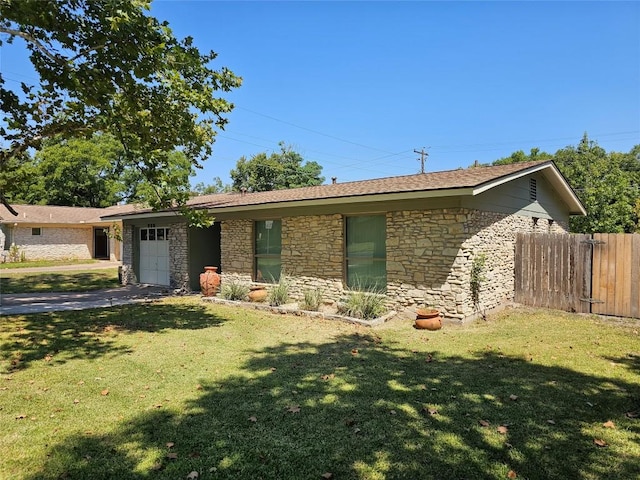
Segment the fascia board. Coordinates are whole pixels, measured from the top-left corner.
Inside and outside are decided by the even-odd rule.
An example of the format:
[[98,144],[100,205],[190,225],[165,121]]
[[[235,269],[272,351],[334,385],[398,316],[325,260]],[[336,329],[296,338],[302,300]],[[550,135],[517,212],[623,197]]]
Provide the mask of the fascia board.
[[300,200],[285,202],[278,202],[262,204],[236,206],[230,207],[214,207],[208,210],[210,213],[221,212],[229,213],[238,212],[243,212],[249,210],[259,210],[282,209],[297,207],[330,206],[335,205],[380,202],[389,202],[399,200],[418,199],[425,199],[456,196],[472,195],[474,191],[470,188],[456,188],[458,189],[435,190],[381,194],[374,194],[358,196],[329,198],[329,199]]

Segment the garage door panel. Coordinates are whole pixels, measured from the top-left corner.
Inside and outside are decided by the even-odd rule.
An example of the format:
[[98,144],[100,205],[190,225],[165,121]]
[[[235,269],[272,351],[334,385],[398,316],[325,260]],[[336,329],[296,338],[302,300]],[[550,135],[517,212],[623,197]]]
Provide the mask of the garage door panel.
[[166,229],[161,227],[158,228],[152,227],[141,229],[140,240],[140,279],[141,283],[145,283],[168,286],[170,284],[169,249],[169,243]]

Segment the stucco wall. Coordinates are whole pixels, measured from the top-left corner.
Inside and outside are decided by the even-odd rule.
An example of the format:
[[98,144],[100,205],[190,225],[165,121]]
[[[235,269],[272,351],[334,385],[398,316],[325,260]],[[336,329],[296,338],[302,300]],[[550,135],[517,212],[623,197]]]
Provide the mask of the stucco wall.
[[[71,259],[92,259],[93,237],[93,231],[92,227],[78,228],[56,227],[40,227],[42,235],[32,235],[32,227],[14,226],[12,230],[12,242],[24,252],[27,260],[48,259],[52,260]],[[4,246],[7,250],[10,245]]]

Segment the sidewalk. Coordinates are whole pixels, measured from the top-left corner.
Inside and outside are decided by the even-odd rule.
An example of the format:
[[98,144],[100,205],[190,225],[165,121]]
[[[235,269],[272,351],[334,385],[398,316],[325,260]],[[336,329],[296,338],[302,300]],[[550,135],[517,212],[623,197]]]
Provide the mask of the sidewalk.
[[110,289],[85,292],[46,293],[0,294],[0,315],[13,315],[99,308],[149,301],[170,295],[170,290],[166,287],[143,285],[129,285]]

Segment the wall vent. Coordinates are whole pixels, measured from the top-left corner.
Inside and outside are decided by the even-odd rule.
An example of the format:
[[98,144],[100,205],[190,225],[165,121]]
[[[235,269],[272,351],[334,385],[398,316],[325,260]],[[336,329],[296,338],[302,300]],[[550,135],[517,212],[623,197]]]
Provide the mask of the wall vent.
[[532,178],[530,180],[530,200],[532,201],[536,201],[537,199],[537,183],[536,179]]

